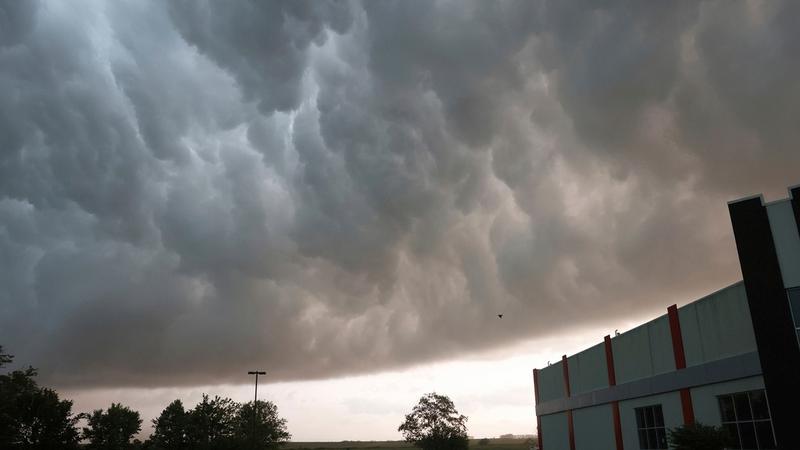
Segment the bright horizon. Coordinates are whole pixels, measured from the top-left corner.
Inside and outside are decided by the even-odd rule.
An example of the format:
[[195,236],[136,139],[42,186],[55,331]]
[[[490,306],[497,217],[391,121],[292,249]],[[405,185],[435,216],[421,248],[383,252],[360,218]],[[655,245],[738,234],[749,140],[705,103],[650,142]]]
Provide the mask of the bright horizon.
[[[502,349],[467,356],[459,360],[426,364],[401,370],[324,380],[270,383],[269,374],[259,377],[258,399],[273,401],[278,407],[280,415],[288,420],[288,428],[295,442],[382,441],[403,439],[396,427],[424,393],[435,392],[449,396],[459,412],[469,417],[467,424],[469,435],[475,438],[494,438],[504,434],[536,434],[532,370],[559,361],[562,353],[570,355],[601,342],[604,335],[627,331],[665,312],[655,311],[634,320],[626,319],[609,322],[609,328],[591,328],[585,334],[558,336],[538,341],[521,342]],[[133,389],[100,389],[89,391],[60,391],[68,398],[76,398],[75,411],[86,411],[106,407],[110,398],[140,411],[143,419],[141,438],[147,437],[152,430],[150,423],[170,401],[179,397],[187,408],[193,407],[204,393],[228,397],[239,402],[253,401],[253,383],[248,384],[207,386],[188,388]]]

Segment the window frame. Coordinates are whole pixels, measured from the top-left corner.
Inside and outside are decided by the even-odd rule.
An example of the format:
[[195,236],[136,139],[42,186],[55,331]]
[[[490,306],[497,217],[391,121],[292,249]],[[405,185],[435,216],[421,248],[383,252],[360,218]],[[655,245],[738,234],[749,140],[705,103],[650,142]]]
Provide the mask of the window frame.
[[[639,450],[661,450],[668,449],[668,442],[663,412],[663,408],[661,404],[653,404],[634,408],[634,415],[636,422],[636,429],[639,442]],[[655,433],[656,439],[656,447],[649,446],[649,437],[647,440],[648,442],[643,442],[642,435],[643,431],[646,437],[651,430]],[[648,426],[646,418],[651,411],[653,419],[652,426]],[[661,424],[659,425],[656,417],[661,416]],[[663,441],[659,443],[659,434],[663,437]],[[643,421],[640,421],[640,410],[642,414]],[[658,416],[655,414],[658,410]]]
[[[738,440],[738,449],[742,450],[772,450],[777,449],[774,426],[772,419],[771,410],[767,393],[765,388],[751,390],[734,392],[715,396],[717,400],[721,426],[724,428],[731,426],[735,427],[737,431],[737,436],[733,436]],[[755,393],[762,393],[766,407],[767,418],[757,418],[754,412],[752,396]],[[773,446],[769,447],[763,446],[760,442],[757,424],[763,424],[764,422],[769,424],[773,442]],[[753,437],[755,441],[756,445],[755,449],[748,448],[744,449],[742,439],[742,424],[747,425],[751,425],[754,433]],[[736,396],[746,395],[749,410],[746,414],[750,417],[740,417],[737,407]],[[722,405],[723,399],[728,399],[733,410],[733,420],[726,420]]]

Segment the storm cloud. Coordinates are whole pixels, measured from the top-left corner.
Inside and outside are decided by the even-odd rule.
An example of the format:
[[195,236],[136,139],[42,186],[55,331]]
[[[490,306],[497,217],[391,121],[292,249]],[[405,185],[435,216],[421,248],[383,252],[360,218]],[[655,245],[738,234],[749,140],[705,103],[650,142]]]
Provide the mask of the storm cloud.
[[170,386],[232,382],[253,366],[270,368],[273,379],[296,380],[364,373],[444,359],[571,330],[622,315],[655,312],[736,281],[740,276],[725,202],[758,191],[780,197],[786,186],[800,181],[800,30],[792,21],[800,12],[797,2],[704,2],[675,5],[618,1],[378,2],[25,2],[1,1],[0,20],[0,344],[62,386]]

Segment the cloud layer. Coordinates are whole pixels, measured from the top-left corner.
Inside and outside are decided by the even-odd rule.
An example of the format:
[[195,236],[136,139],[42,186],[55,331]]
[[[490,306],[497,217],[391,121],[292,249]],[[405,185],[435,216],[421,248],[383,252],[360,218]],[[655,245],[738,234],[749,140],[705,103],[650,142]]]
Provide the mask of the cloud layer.
[[168,386],[232,382],[252,367],[268,368],[276,380],[308,379],[367,372],[441,359],[585,326],[615,316],[659,309],[725,285],[739,277],[725,201],[762,190],[775,195],[800,178],[797,118],[800,112],[800,32],[791,19],[799,14],[797,2],[705,2],[682,6],[613,2],[211,2],[86,2],[78,4],[0,1],[0,320],[0,343],[62,386]]

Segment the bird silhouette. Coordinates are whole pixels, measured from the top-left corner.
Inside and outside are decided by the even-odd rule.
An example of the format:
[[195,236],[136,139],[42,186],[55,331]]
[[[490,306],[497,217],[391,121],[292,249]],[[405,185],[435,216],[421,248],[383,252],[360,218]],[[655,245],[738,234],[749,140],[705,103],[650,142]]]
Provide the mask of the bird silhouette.
[[498,317],[501,318],[503,317],[503,314],[498,314]]

